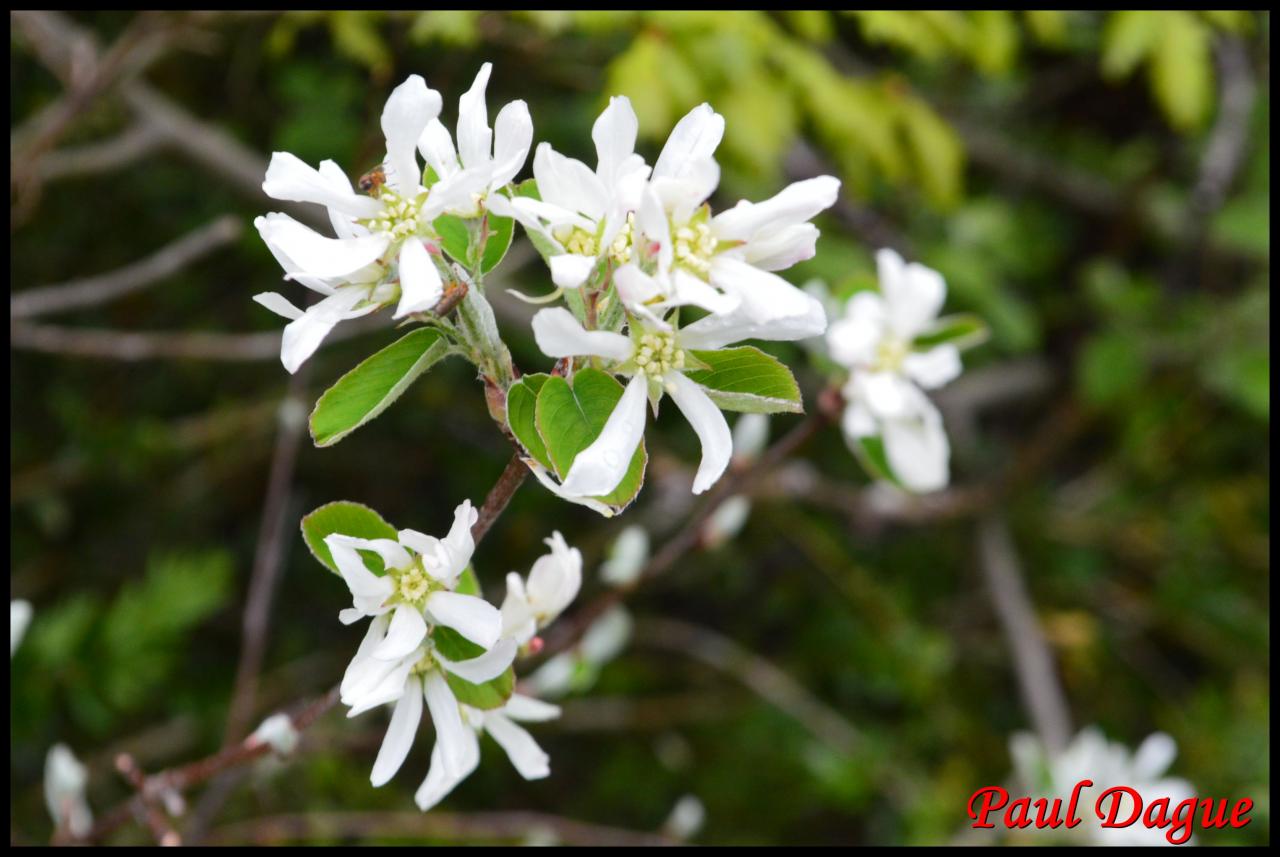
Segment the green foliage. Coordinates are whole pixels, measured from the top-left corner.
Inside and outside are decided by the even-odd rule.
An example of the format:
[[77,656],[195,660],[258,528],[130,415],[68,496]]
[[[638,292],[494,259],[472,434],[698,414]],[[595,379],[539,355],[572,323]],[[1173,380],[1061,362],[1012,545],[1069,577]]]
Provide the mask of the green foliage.
[[[397,539],[397,530],[367,506],[349,501],[336,501],[321,506],[304,517],[301,522],[301,529],[304,540],[314,557],[335,574],[340,573],[324,540],[330,534],[340,534],[365,539]],[[367,566],[376,573],[382,573],[383,569],[378,558],[366,552],[363,556]]]
[[319,398],[310,418],[310,431],[316,445],[322,447],[333,445],[361,426],[375,418],[400,397],[413,381],[450,353],[449,344],[440,331],[420,327],[363,361],[343,376]]
[[[609,374],[595,368],[585,368],[575,373],[572,383],[559,376],[548,377],[538,390],[535,413],[537,429],[556,474],[563,480],[579,452],[591,445],[601,432],[623,393],[623,386]],[[624,508],[636,497],[643,483],[647,455],[643,439],[636,450],[621,483],[609,494],[596,498],[617,510]]]
[[[446,680],[461,703],[484,710],[499,708],[509,699],[514,690],[514,668],[509,667],[501,675],[487,682],[475,684],[446,671]],[[455,662],[468,660],[480,656],[486,650],[462,636],[454,630],[445,626],[435,625],[431,633],[432,640],[444,657]]]
[[694,358],[709,368],[687,371],[689,378],[702,386],[710,398],[723,410],[759,413],[803,413],[800,391],[790,370],[774,357],[752,346],[742,346],[735,348],[707,351],[696,350],[691,352]]

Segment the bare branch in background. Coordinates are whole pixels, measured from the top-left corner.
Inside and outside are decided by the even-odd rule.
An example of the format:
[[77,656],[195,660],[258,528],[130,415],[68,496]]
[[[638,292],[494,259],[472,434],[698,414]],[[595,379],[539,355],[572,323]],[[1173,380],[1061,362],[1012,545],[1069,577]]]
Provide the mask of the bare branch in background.
[[804,726],[813,736],[836,752],[847,755],[853,752],[862,740],[858,730],[839,713],[812,695],[806,688],[777,666],[716,632],[677,620],[665,618],[643,618],[636,622],[635,637],[637,644],[691,657],[732,677]]
[[1021,695],[1036,732],[1049,753],[1054,755],[1067,747],[1071,733],[1070,716],[1064,693],[1056,675],[1056,667],[1047,641],[1041,629],[1023,579],[1020,562],[1006,520],[998,513],[992,513],[981,520],[978,527],[979,564],[1013,661]]
[[59,149],[48,153],[40,160],[37,167],[41,180],[47,183],[51,181],[109,172],[139,161],[148,155],[164,147],[168,141],[152,127],[140,120],[113,138],[97,143]]
[[112,272],[65,283],[23,290],[13,295],[10,301],[11,318],[25,318],[101,304],[142,289],[176,273],[195,261],[232,242],[242,233],[243,228],[239,217],[224,215],[165,246],[152,255]]

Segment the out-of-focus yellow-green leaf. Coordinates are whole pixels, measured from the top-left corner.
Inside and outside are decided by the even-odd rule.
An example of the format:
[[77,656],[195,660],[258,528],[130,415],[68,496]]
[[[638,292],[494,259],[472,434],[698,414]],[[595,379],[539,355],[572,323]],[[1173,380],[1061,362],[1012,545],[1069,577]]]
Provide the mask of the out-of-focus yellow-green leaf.
[[1065,44],[1067,35],[1068,12],[1057,10],[1027,10],[1023,13],[1026,25],[1035,40],[1043,45],[1051,47],[1060,47]]
[[1102,40],[1101,70],[1104,76],[1113,79],[1123,78],[1131,73],[1154,48],[1160,36],[1162,12],[1124,10],[1113,12],[1107,19]]
[[365,66],[376,76],[382,76],[390,72],[390,54],[387,46],[377,29],[378,12],[348,10],[330,13],[329,23],[334,45],[338,52]]
[[898,102],[898,112],[904,138],[917,176],[924,191],[938,205],[944,207],[954,205],[961,197],[964,160],[964,150],[956,133],[927,103],[913,96],[904,96]]
[[1253,19],[1249,11],[1243,10],[1204,10],[1200,14],[1217,28],[1240,34],[1251,32],[1253,27]]
[[627,95],[637,115],[641,135],[652,137],[671,127],[675,118],[671,99],[665,87],[659,84],[663,76],[662,65],[667,49],[655,35],[643,33],[608,65],[605,90],[611,94]]
[[946,51],[946,46],[938,31],[917,13],[897,10],[858,10],[850,13],[859,21],[863,35],[868,41],[896,46],[927,60],[939,58]]
[[1006,10],[982,10],[971,13],[973,32],[969,40],[970,52],[976,66],[985,73],[997,75],[1007,73],[1013,66],[1018,50],[1018,33],[1012,13]]
[[753,167],[756,172],[766,175],[775,175],[786,148],[792,142],[796,126],[795,105],[790,93],[779,85],[779,81],[760,75],[754,75],[743,80],[720,99],[718,106],[726,121],[725,148]]
[[820,44],[829,41],[834,34],[834,30],[830,15],[827,10],[796,10],[784,12],[785,18],[796,33],[806,40]]
[[473,46],[479,39],[479,31],[477,25],[481,12],[474,10],[432,10],[421,12],[417,15],[409,31],[410,40],[418,44],[434,41],[465,47]]
[[1208,116],[1213,99],[1213,74],[1209,31],[1202,21],[1189,12],[1174,10],[1162,14],[1163,28],[1153,50],[1150,69],[1153,92],[1164,113],[1174,127],[1183,131],[1193,130],[1201,125]]

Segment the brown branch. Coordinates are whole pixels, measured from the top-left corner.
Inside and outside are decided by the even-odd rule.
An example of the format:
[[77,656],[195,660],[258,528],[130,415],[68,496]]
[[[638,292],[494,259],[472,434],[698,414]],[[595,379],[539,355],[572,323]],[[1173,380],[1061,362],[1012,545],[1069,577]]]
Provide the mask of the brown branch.
[[65,283],[28,289],[14,294],[10,301],[11,318],[29,318],[45,314],[101,304],[150,286],[183,269],[193,262],[232,242],[240,236],[243,228],[240,219],[231,215],[224,215],[170,243],[149,256],[115,271]]
[[478,544],[507,506],[512,496],[528,476],[529,471],[518,451],[510,459],[479,510],[476,524],[472,528],[473,541]]
[[1070,716],[1065,695],[1057,679],[1052,653],[1041,629],[1024,582],[1017,553],[1005,519],[997,512],[981,519],[978,529],[979,564],[1012,657],[1022,699],[1041,741],[1051,755],[1064,750],[1070,738]]
[[290,490],[303,435],[307,425],[304,394],[309,362],[291,377],[287,394],[280,405],[278,430],[269,473],[257,544],[243,618],[243,644],[224,732],[224,742],[229,744],[246,729],[253,712],[259,675],[265,651],[275,590],[282,570],[288,524]]
[[115,137],[96,143],[58,149],[48,153],[39,162],[37,167],[42,181],[46,183],[53,181],[107,172],[129,165],[164,147],[168,140],[144,121],[138,121]]
[[[244,333],[160,332],[133,332],[11,322],[11,348],[75,357],[101,358],[131,362],[154,359],[244,362],[279,359],[281,334],[277,332]],[[386,319],[372,315],[336,326],[321,347],[386,327]]]
[[313,839],[331,840],[366,839],[431,839],[500,842],[519,841],[548,832],[560,844],[587,846],[672,846],[680,843],[661,834],[632,831],[586,823],[553,815],[531,812],[480,812],[467,814],[434,812],[428,814],[384,812],[304,813],[270,816],[229,825],[212,832],[209,843],[218,845],[241,844],[269,845]]

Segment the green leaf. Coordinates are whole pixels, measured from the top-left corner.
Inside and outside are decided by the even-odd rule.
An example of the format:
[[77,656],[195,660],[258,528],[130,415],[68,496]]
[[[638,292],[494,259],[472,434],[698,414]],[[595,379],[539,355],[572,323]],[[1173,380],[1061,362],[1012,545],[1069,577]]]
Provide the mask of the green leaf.
[[692,350],[690,355],[711,368],[686,372],[687,377],[699,384],[718,407],[733,411],[763,413],[803,413],[803,405],[799,388],[789,368],[772,356],[752,346],[742,346],[737,348],[705,351]]
[[477,576],[473,567],[469,564],[460,575],[459,580],[454,590],[457,594],[472,595],[482,598],[482,590]]
[[1183,10],[1162,12],[1164,24],[1161,35],[1152,52],[1150,69],[1152,89],[1170,123],[1180,131],[1191,131],[1202,125],[1209,113],[1213,100],[1213,71],[1209,28],[1191,13]]
[[896,485],[902,486],[888,461],[882,437],[878,435],[868,435],[854,440],[853,449],[863,466],[874,479],[891,482]]
[[[537,428],[556,473],[563,480],[578,454],[596,440],[623,393],[623,386],[608,373],[591,367],[576,372],[572,385],[561,376],[548,377],[538,392],[535,415]],[[613,491],[598,498],[603,502],[616,507],[627,506],[640,490],[648,455],[642,439],[622,480]]]
[[915,174],[923,190],[938,206],[946,207],[956,204],[961,196],[964,161],[964,150],[954,130],[925,101],[912,97],[904,97],[898,104],[898,113],[908,150],[913,160]]
[[929,329],[915,338],[914,342],[915,348],[926,348],[947,343],[953,344],[962,350],[974,347],[987,341],[990,334],[988,327],[983,319],[973,314],[964,313],[942,317]]
[[361,426],[378,416],[399,397],[416,378],[449,353],[449,345],[439,331],[420,327],[366,359],[343,376],[319,398],[310,418],[310,431],[315,444],[320,447],[333,445]]
[[484,246],[481,267],[481,273],[487,273],[497,266],[505,256],[512,242],[514,230],[514,219],[488,213],[487,220],[488,233]]
[[1101,70],[1104,76],[1113,80],[1128,76],[1155,47],[1161,27],[1158,12],[1142,10],[1122,10],[1113,12],[1108,17],[1102,40]]
[[442,247],[449,256],[466,267],[470,268],[469,254],[471,233],[465,220],[454,215],[442,215],[432,222],[432,228],[440,236]]
[[508,667],[506,671],[496,678],[482,684],[477,685],[446,671],[445,675],[448,685],[460,703],[482,710],[490,710],[503,707],[514,692],[515,676],[513,667]]
[[545,372],[524,376],[510,387],[507,394],[507,412],[508,424],[512,432],[530,456],[550,470],[552,465],[545,446],[537,430],[536,415],[536,405],[538,394],[549,377]]
[[[314,556],[332,572],[340,573],[323,538],[334,533],[365,539],[397,538],[397,530],[369,507],[351,501],[336,501],[320,507],[304,517],[300,523],[304,540]],[[371,565],[371,570],[378,574],[382,571],[380,566]],[[366,564],[377,563],[376,559],[366,556]]]
[[[501,707],[510,697],[514,690],[515,677],[513,668],[509,667],[504,673],[484,684],[473,684],[445,670],[445,675],[450,688],[461,703],[485,710]],[[441,654],[450,661],[465,661],[479,656],[486,652],[484,648],[468,640],[452,628],[436,624],[431,633],[434,643]]]

